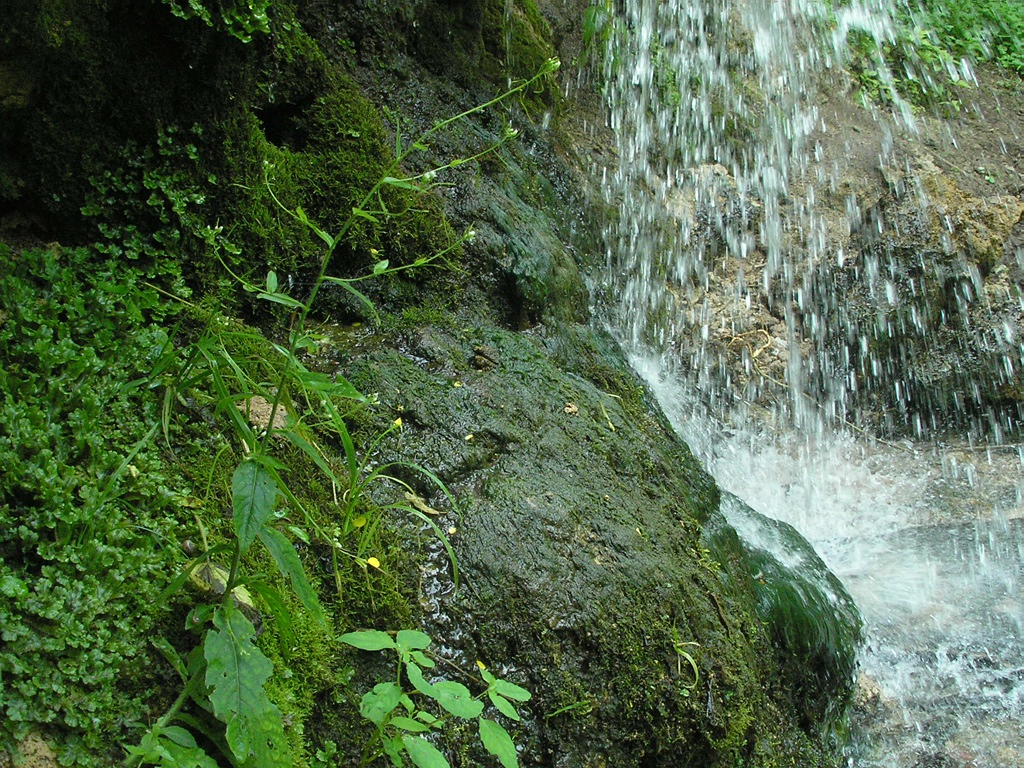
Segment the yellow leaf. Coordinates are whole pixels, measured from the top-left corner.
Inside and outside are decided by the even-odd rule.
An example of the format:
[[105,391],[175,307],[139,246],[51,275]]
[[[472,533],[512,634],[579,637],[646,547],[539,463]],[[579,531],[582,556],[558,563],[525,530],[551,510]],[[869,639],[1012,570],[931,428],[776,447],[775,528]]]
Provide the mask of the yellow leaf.
[[455,381],[453,384],[454,387],[461,387],[463,386],[461,381]]
[[353,528],[359,528],[364,527],[367,523],[367,518],[364,516],[358,516],[352,523]]
[[406,491],[404,495],[406,500],[410,502],[417,510],[426,514],[437,516],[443,515],[443,513],[429,506],[426,501],[413,492]]
[[448,535],[452,535],[456,534],[458,530],[456,526],[450,526],[448,530]]
[[481,671],[485,670],[486,669],[486,665],[481,661],[477,660],[476,664]]
[[401,417],[397,417],[393,422],[394,425],[400,428],[401,428],[403,422]]
[[373,557],[369,557],[366,561],[368,565],[376,569],[380,569],[380,562],[377,558]]
[[473,435],[472,433],[465,436],[464,440],[468,442],[472,441],[474,438],[474,433]]

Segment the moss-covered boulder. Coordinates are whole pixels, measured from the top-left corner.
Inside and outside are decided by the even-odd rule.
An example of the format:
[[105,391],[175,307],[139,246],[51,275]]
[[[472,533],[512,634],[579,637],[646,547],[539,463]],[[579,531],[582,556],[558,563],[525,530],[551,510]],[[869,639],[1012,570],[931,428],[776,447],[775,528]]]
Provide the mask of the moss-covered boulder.
[[463,582],[454,594],[442,551],[418,577],[423,622],[466,669],[481,661],[535,692],[527,719],[517,732],[531,761],[557,766],[639,765],[766,766],[795,759],[801,765],[829,765],[852,682],[859,618],[847,595],[796,532],[786,532],[787,546],[816,571],[812,578],[763,549],[746,547],[719,512],[719,491],[683,443],[673,434],[611,340],[579,326],[518,335],[486,325],[411,325],[386,342],[341,358],[362,389],[377,392],[389,418],[402,418],[401,453],[389,456],[431,467],[460,500],[455,510],[427,486],[417,489],[444,516],[435,520],[450,536]]

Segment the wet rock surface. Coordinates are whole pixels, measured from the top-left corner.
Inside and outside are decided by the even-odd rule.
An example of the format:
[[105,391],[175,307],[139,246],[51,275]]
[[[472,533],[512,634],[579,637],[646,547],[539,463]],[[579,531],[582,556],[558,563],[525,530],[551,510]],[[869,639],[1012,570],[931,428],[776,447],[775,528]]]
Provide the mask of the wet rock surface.
[[[781,607],[763,589],[785,589],[794,567],[743,545],[718,510],[718,491],[683,443],[672,432],[610,338],[578,326],[514,333],[491,326],[458,324],[458,329],[410,328],[401,338],[354,354],[345,366],[358,386],[378,394],[388,413],[402,415],[401,458],[431,467],[460,500],[456,511],[435,495],[426,502],[446,514],[437,523],[450,532],[463,584],[454,594],[441,551],[418,573],[419,599],[432,634],[467,667],[478,660],[507,669],[506,676],[534,691],[525,754],[529,763],[564,766],[670,764],[732,765],[739,756],[760,766],[782,751],[809,765],[830,763],[830,732],[844,712],[859,622],[855,609],[837,613],[829,599]],[[812,626],[827,628],[827,649],[807,640]],[[482,348],[501,365],[476,366]],[[817,559],[804,541],[805,558]],[[835,594],[846,595],[833,579]]]

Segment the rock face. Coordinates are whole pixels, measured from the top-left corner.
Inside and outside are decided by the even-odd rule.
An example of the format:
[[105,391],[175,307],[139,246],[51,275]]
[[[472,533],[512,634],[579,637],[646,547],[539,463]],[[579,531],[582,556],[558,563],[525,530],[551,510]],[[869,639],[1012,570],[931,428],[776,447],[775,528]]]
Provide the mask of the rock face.
[[[373,390],[403,420],[402,457],[435,469],[461,503],[437,522],[455,529],[452,538],[464,584],[454,596],[432,568],[420,577],[421,597],[434,634],[469,666],[477,659],[509,669],[508,675],[535,692],[525,758],[546,765],[769,765],[782,753],[805,765],[829,764],[833,732],[843,716],[853,678],[860,617],[833,576],[826,591],[765,550],[744,546],[718,510],[718,491],[684,445],[672,433],[611,341],[581,326],[517,333],[479,325],[457,332],[436,327],[411,327],[403,340],[357,354],[345,363],[363,390]],[[788,545],[821,574],[827,572],[805,541],[789,529]],[[474,363],[483,346],[500,362],[482,369]],[[748,521],[753,513],[731,498],[733,513]]]
[[[705,389],[723,397],[777,408],[794,382],[832,415],[883,433],[930,434],[966,427],[999,435],[1019,423],[1022,361],[1021,315],[1022,147],[1016,124],[1022,109],[1017,88],[998,73],[981,70],[977,87],[961,89],[962,111],[952,120],[918,113],[912,130],[887,115],[859,106],[855,87],[841,76],[825,76],[816,108],[822,128],[807,138],[814,151],[779,203],[785,270],[771,265],[763,227],[764,201],[740,197],[727,168],[709,165],[693,170],[695,193],[678,193],[669,210],[688,234],[688,246],[701,255],[703,271],[691,284],[671,287],[693,319],[672,340],[681,358],[706,373]],[[726,241],[746,243],[742,258]]]

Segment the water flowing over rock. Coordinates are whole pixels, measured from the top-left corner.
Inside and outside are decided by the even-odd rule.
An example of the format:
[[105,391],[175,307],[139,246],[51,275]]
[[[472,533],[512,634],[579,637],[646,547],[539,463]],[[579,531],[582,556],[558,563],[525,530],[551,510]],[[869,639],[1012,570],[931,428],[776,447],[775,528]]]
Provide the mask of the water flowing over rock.
[[[606,227],[608,317],[673,422],[721,485],[766,514],[793,524],[813,541],[864,610],[866,626],[862,684],[849,759],[856,767],[996,766],[1019,762],[1019,739],[1006,724],[1019,720],[1021,619],[1020,543],[1015,523],[1021,508],[1022,306],[1022,110],[1019,79],[963,62],[949,62],[950,95],[941,110],[912,108],[896,95],[894,75],[880,55],[871,66],[887,99],[866,96],[846,56],[846,40],[867,39],[881,51],[893,37],[893,3],[846,3],[826,20],[815,2],[651,3],[623,3],[608,36],[605,94],[618,154],[603,176],[605,200],[619,212]],[[900,76],[917,77],[914,61],[902,60]]]

